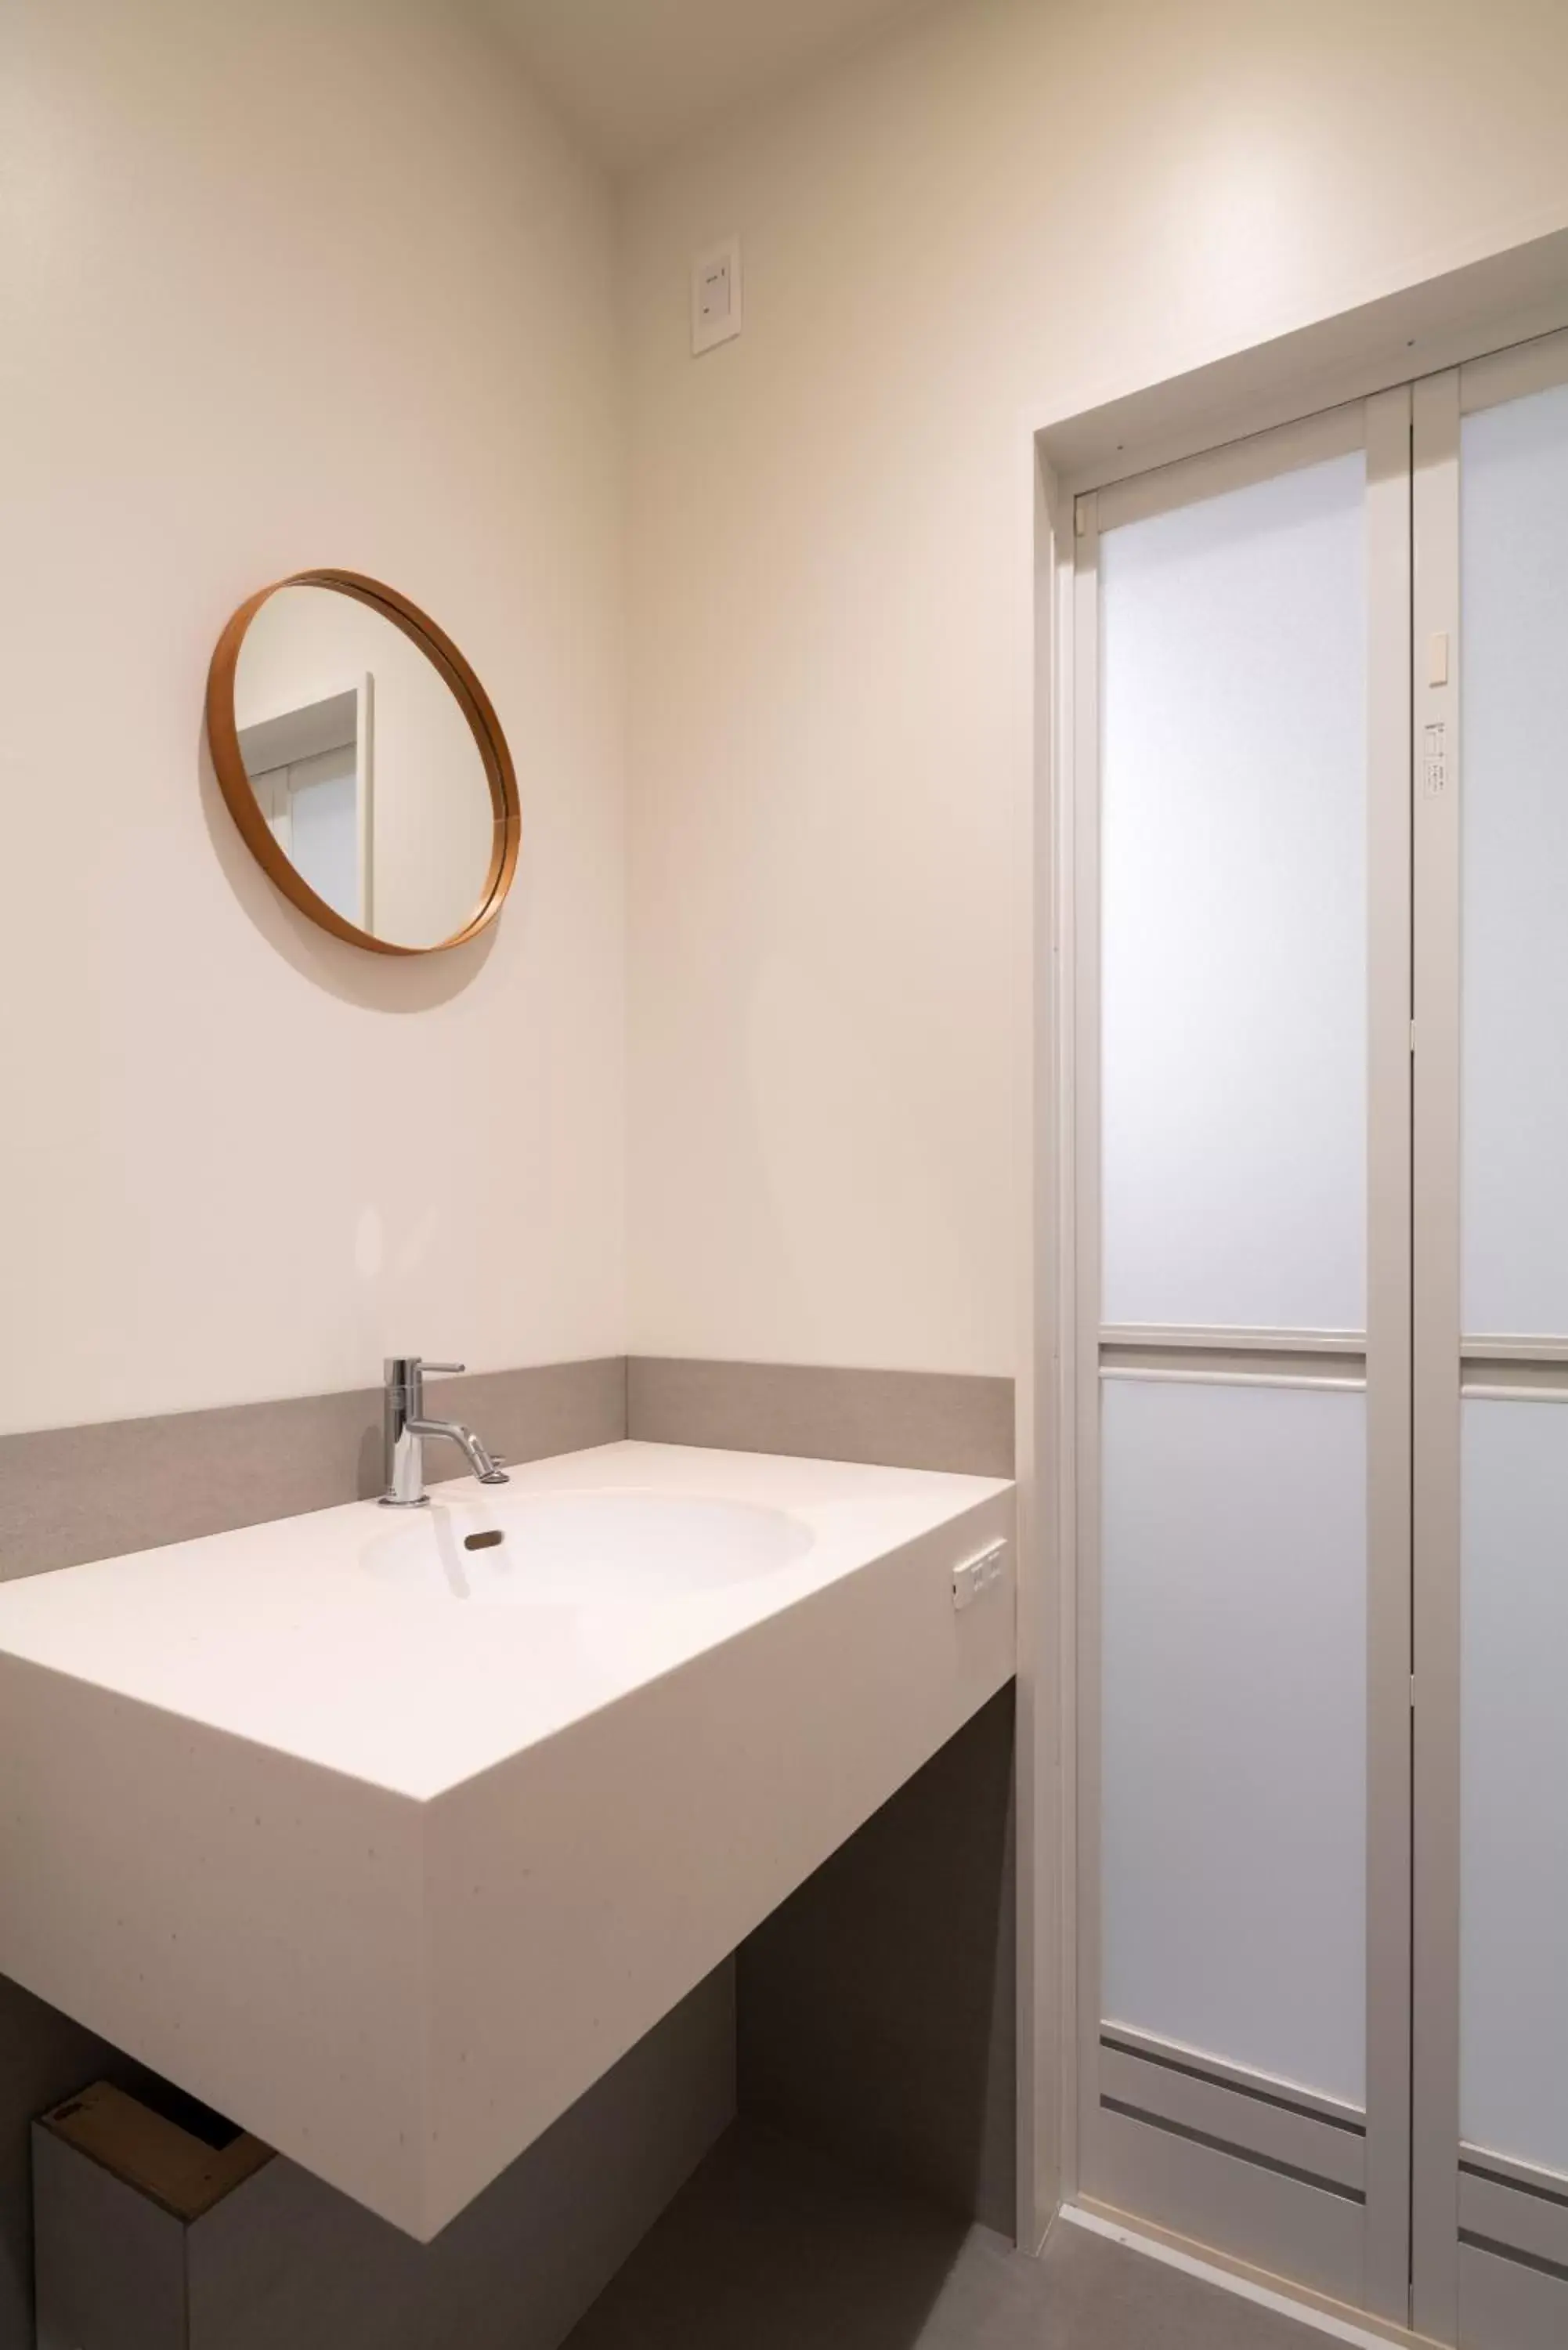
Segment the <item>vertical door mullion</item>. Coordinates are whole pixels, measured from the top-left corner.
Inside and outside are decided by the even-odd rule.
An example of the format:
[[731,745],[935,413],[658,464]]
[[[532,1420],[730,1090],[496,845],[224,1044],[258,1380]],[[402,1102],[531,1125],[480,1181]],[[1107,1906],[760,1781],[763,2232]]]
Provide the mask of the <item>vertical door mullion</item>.
[[1073,1041],[1075,1361],[1074,1365],[1075,1545],[1078,1649],[1078,1697],[1076,2012],[1079,2162],[1094,2146],[1099,2101],[1099,2046],[1102,2012],[1101,1970],[1100,1356],[1101,1281],[1100,1118],[1100,965],[1099,587],[1097,497],[1092,493],[1075,501],[1073,636]]
[[1410,393],[1403,388],[1372,398],[1366,406],[1368,599],[1368,1109],[1366,1353],[1367,1526],[1367,1977],[1366,2306],[1402,2324],[1409,2314],[1409,2168],[1411,1497],[1411,1081]]
[[[1419,1176],[1414,1215],[1414,1689],[1412,2310],[1416,2330],[1449,2343],[1457,2333],[1457,2164],[1459,2122],[1459,1544],[1460,1247],[1459,1005],[1460,845],[1459,789],[1459,384],[1453,370],[1416,384],[1413,398],[1415,1034],[1414,1151]],[[1447,663],[1430,658],[1435,639],[1447,638]]]

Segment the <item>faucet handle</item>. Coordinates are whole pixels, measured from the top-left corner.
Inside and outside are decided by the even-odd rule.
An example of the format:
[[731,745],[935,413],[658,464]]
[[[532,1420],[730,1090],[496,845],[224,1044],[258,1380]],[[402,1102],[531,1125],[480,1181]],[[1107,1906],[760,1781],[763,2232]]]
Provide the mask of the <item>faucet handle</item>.
[[418,1357],[418,1367],[422,1373],[437,1375],[458,1375],[464,1372],[465,1365],[460,1363],[428,1361]]

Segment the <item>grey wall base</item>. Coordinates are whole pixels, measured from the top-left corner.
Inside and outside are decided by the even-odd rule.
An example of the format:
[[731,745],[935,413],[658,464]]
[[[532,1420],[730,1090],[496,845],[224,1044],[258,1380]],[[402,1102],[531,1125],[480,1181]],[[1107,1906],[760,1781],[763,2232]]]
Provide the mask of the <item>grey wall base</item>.
[[742,1944],[737,1955],[738,2098],[742,2114],[916,2190],[1011,2236],[1015,2223],[1015,2003],[1012,1688],[992,1700]]
[[[419,2244],[279,2156],[197,2220],[186,2223],[43,2129],[34,2130],[37,2241],[37,2350],[555,2350],[732,2121],[734,2106],[732,1970],[726,1965],[696,1989],[428,2246]],[[0,2335],[8,2350],[32,2335]]]
[[636,1440],[728,1450],[760,1451],[1011,1478],[1014,1461],[1014,1391],[1012,1378],[972,1375],[635,1357],[628,1364],[628,1433]]
[[[366,1389],[0,1437],[0,1581],[229,1530],[373,1496],[381,1487],[381,1392]],[[499,1456],[516,1462],[618,1440],[626,1435],[626,1360],[615,1357],[490,1373],[431,1383],[429,1399],[435,1413],[472,1420]],[[462,1471],[462,1460],[451,1446],[431,1446],[428,1467],[432,1481]]]
[[[822,1457],[1000,1476],[1013,1474],[1013,1387],[1009,1378],[618,1357],[466,1376],[431,1383],[433,1410],[472,1421],[499,1457],[516,1463],[634,1437],[662,1442]],[[381,1484],[381,1392],[371,1389],[0,1436],[0,1581],[373,1496]],[[449,1447],[431,1447],[428,1467],[432,1481],[459,1473],[462,1463]]]

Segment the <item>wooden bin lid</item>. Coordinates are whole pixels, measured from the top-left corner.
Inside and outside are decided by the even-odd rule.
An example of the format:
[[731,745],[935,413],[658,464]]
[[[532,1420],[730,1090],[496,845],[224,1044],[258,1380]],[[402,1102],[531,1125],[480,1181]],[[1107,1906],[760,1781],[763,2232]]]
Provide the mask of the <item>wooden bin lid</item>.
[[243,2131],[217,2148],[110,2083],[101,2080],[40,2117],[39,2125],[185,2222],[198,2219],[273,2158],[273,2149]]

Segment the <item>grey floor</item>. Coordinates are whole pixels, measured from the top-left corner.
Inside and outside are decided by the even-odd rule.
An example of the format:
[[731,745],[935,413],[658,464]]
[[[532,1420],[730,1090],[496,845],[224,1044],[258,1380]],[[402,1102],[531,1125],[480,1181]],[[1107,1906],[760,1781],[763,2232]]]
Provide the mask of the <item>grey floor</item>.
[[738,2124],[715,2150],[570,2335],[566,2350],[1314,2350],[1324,2335],[1073,2225],[1059,2223],[1041,2260],[1023,2258],[1001,2237],[919,2203],[749,2124]]

